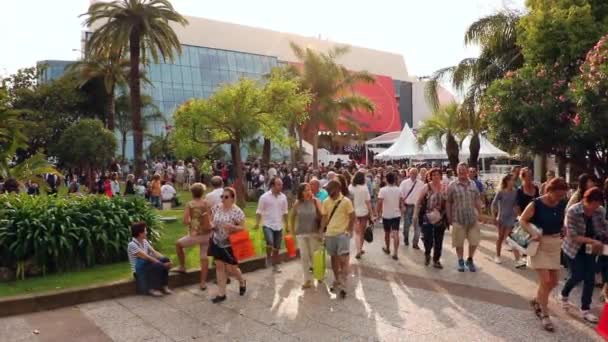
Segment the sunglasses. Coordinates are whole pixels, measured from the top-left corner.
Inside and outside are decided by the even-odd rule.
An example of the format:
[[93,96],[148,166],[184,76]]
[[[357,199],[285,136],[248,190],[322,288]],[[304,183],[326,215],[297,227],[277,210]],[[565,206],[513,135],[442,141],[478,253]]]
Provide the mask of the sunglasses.
[[232,197],[228,195],[224,195],[220,197],[223,199],[231,199]]

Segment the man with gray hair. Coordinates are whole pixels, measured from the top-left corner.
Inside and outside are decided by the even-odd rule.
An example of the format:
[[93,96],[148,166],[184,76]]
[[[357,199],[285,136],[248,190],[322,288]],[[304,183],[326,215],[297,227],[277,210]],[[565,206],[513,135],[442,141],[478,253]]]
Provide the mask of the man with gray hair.
[[208,202],[210,207],[212,208],[214,207],[221,202],[221,197],[223,193],[223,186],[224,184],[222,178],[219,176],[215,176],[210,179],[210,184],[213,189],[212,191],[208,193],[205,197],[205,200]]
[[[446,211],[448,222],[452,227],[452,243],[456,251],[458,258],[458,272],[465,272],[465,264],[470,272],[477,272],[473,260],[474,255],[481,238],[480,227],[478,223],[478,218],[481,211],[481,203],[480,194],[478,189],[474,182],[469,179],[469,171],[467,163],[461,162],[457,168],[457,179],[453,181],[448,185],[447,192]],[[468,240],[469,245],[468,258],[465,263],[463,258],[464,250],[464,239]]]
[[418,202],[418,199],[424,186],[424,181],[418,179],[418,170],[413,167],[408,170],[408,177],[402,181],[400,185],[401,197],[403,200],[405,209],[403,215],[403,227],[404,245],[409,246],[409,232],[410,226],[414,226],[414,235],[412,241],[412,245],[414,249],[419,249],[418,243],[420,238],[420,227],[414,219],[415,207]]

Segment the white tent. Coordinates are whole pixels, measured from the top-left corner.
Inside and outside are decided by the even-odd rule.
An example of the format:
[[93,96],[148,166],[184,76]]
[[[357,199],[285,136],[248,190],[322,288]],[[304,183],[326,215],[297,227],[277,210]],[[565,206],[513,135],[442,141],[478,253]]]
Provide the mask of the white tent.
[[[507,158],[511,156],[506,152],[501,150],[497,147],[492,144],[484,135],[480,135],[480,144],[479,157],[480,159],[489,158]],[[463,141],[460,148],[460,153],[459,155],[461,159],[466,159],[470,156],[469,147],[472,136],[470,133]]]
[[381,160],[418,159],[416,160],[429,159],[437,159],[444,158],[445,154],[438,146],[434,147],[430,146],[420,146],[417,141],[412,131],[407,124],[406,124],[395,142],[385,151],[375,156],[376,159]]
[[365,142],[366,147],[367,146],[371,146],[380,145],[393,144],[399,137],[401,133],[401,131],[396,131],[394,132],[389,132],[381,135],[377,137],[371,139]]

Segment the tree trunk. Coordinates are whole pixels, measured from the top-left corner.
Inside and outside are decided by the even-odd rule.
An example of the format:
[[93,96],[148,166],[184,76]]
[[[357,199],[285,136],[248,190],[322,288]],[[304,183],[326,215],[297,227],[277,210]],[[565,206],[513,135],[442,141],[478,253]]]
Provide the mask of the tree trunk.
[[314,132],[313,136],[312,137],[313,157],[313,167],[314,169],[318,169],[318,164],[319,166],[318,159],[318,149],[319,139],[318,132]]
[[459,162],[459,148],[458,144],[453,135],[449,134],[447,134],[446,151],[450,165],[450,166],[455,173]]
[[268,138],[264,137],[263,145],[262,162],[263,165],[269,165],[271,157],[271,142]]
[[106,94],[108,98],[107,97],[106,110],[106,125],[107,129],[114,133],[115,125],[115,104],[114,91],[114,87],[112,86],[110,91]]
[[240,138],[239,138],[231,143],[232,161],[234,168],[235,178],[234,185],[233,185],[237,194],[237,203],[239,207],[244,208],[246,204],[246,193],[244,183],[242,165],[240,145]]
[[479,133],[474,133],[470,141],[469,149],[470,157],[469,155],[469,160],[468,162],[470,167],[472,167],[477,168],[478,164],[480,147],[480,140]]
[[144,162],[143,157],[143,129],[141,119],[141,100],[140,77],[139,69],[140,59],[140,38],[138,29],[133,29],[130,34],[129,38],[130,58],[130,65],[129,82],[132,118],[132,119],[134,154],[134,164],[135,176],[139,178],[143,175]]
[[89,190],[89,194],[94,194],[96,190],[95,187],[95,181],[93,175],[93,170],[91,166],[90,165],[85,169],[87,170],[87,174]]
[[121,132],[122,140],[121,145],[122,159],[125,160],[126,154],[126,148],[127,132]]

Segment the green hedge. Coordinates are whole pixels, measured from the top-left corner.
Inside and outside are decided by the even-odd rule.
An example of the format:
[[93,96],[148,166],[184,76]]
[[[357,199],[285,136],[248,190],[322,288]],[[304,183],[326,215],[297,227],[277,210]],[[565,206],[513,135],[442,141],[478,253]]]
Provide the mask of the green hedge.
[[[17,277],[23,279],[27,273],[48,273],[85,268],[93,265],[110,263],[127,259],[126,246],[131,237],[130,226],[132,222],[145,221],[149,227],[148,238],[153,241],[157,239],[160,222],[155,212],[144,199],[117,197],[111,199],[104,196],[79,196],[69,197],[10,195],[0,195],[0,266],[16,270]],[[30,272],[30,268],[36,268],[39,272]]]

